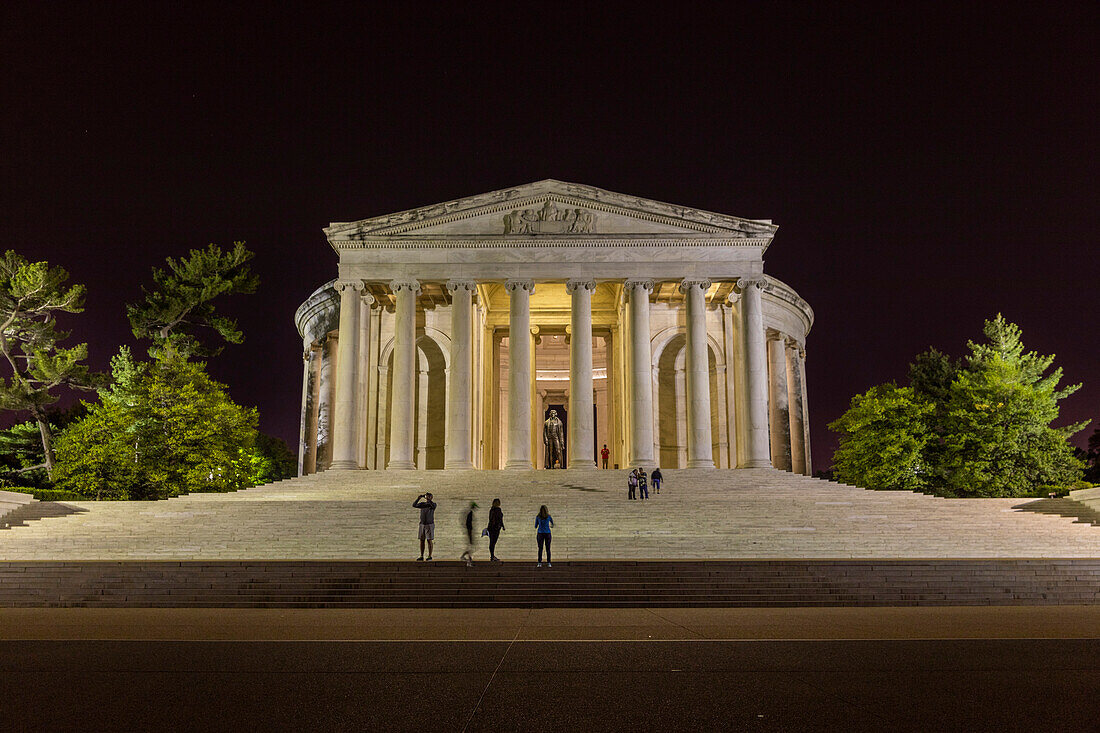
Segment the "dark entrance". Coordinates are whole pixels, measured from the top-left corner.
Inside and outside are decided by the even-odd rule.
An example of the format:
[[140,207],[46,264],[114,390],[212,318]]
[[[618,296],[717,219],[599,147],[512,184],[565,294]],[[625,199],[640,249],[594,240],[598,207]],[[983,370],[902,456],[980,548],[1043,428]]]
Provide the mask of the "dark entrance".
[[[550,404],[545,411],[543,417],[543,425],[549,417],[551,410],[556,410],[558,417],[562,423],[563,427],[563,446],[562,455],[563,457],[562,468],[568,466],[568,458],[567,454],[568,446],[568,421],[567,412],[564,405],[560,404]],[[550,464],[551,456],[549,450],[545,450],[545,463],[544,468],[549,469],[553,467]]]

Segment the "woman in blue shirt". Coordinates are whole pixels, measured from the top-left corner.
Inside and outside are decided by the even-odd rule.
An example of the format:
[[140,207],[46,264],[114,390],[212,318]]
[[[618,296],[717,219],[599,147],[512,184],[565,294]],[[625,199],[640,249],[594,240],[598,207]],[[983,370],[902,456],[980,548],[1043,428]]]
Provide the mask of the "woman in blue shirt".
[[538,554],[538,562],[537,567],[542,567],[542,557],[544,546],[546,552],[547,568],[552,567],[551,562],[551,529],[555,524],[547,509],[546,505],[542,505],[535,519],[535,525],[537,534]]

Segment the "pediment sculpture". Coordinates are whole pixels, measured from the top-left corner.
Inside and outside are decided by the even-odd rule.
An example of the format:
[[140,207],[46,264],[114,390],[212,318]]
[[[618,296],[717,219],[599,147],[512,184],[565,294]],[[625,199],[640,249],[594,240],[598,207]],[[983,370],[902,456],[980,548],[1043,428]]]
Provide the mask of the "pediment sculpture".
[[548,200],[542,206],[523,210],[514,210],[503,217],[504,234],[589,234],[594,232],[595,214],[584,209],[560,207]]

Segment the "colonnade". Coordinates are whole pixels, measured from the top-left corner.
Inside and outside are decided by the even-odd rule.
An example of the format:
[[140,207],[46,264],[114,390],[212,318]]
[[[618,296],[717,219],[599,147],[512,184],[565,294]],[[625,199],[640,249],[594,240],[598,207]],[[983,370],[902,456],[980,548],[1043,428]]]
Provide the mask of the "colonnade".
[[[774,467],[808,474],[810,469],[803,351],[797,342],[765,328],[762,293],[767,281],[763,276],[739,278],[741,352],[743,357],[740,468]],[[363,323],[364,300],[374,301],[360,282],[337,281],[340,308],[331,421],[331,469],[358,469],[357,396],[360,392],[360,341],[367,339],[368,323]],[[623,282],[629,337],[626,345],[629,417],[627,439],[631,465],[655,467],[653,371],[650,338],[650,295],[655,281],[633,277]],[[389,470],[413,469],[416,360],[416,301],[422,287],[416,279],[399,279],[388,283],[395,300],[392,382],[389,400]],[[446,406],[446,444],[444,469],[475,468],[471,427],[473,376],[471,372],[473,280],[451,279],[445,284],[451,295],[451,354]],[[592,295],[597,285],[592,278],[566,281],[570,301],[568,461],[570,468],[595,468],[593,411],[586,398],[593,394]],[[678,283],[685,300],[687,468],[713,468],[706,312],[706,294],[712,283],[706,278],[691,277]],[[526,470],[532,469],[532,356],[529,338],[509,338],[507,445],[505,469]],[[536,286],[532,279],[509,279],[503,284],[509,297],[509,334],[531,333],[530,298]],[[317,353],[307,349],[302,404],[308,400]],[[307,410],[303,410],[303,433],[312,428]]]

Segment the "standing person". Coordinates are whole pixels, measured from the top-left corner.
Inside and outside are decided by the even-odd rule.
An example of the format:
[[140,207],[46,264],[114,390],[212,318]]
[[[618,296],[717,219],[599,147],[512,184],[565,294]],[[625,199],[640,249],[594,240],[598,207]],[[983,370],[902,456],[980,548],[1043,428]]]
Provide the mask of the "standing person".
[[604,444],[600,452],[601,457],[602,461],[602,469],[608,469],[608,467],[610,452],[606,444]]
[[499,536],[500,532],[505,530],[501,505],[501,500],[498,498],[493,500],[489,515],[487,530],[489,538],[489,545],[491,561],[499,561],[495,554],[495,549]]
[[656,467],[650,477],[652,482],[655,494],[660,494],[660,489],[663,478],[659,467]]
[[551,529],[554,525],[553,519],[549,513],[546,505],[542,505],[535,519],[535,525],[537,534],[538,554],[538,560],[537,567],[541,567],[543,550],[545,545],[547,568],[552,567],[551,562]]
[[638,467],[638,476],[639,496],[641,500],[645,500],[649,498],[647,482],[647,475],[643,467]]
[[638,484],[637,469],[633,469],[628,476],[628,500],[635,500],[636,496],[635,494]]
[[471,502],[470,508],[465,516],[464,523],[468,539],[467,548],[461,555],[461,559],[465,560],[467,567],[473,567],[473,551],[476,549],[474,531],[474,518],[475,512],[478,506],[475,502]]
[[434,545],[434,512],[437,506],[431,493],[418,495],[412,507],[420,509],[420,519],[418,535],[420,542],[420,555],[416,560],[424,561],[425,540],[427,542],[428,552],[427,561],[431,561]]

